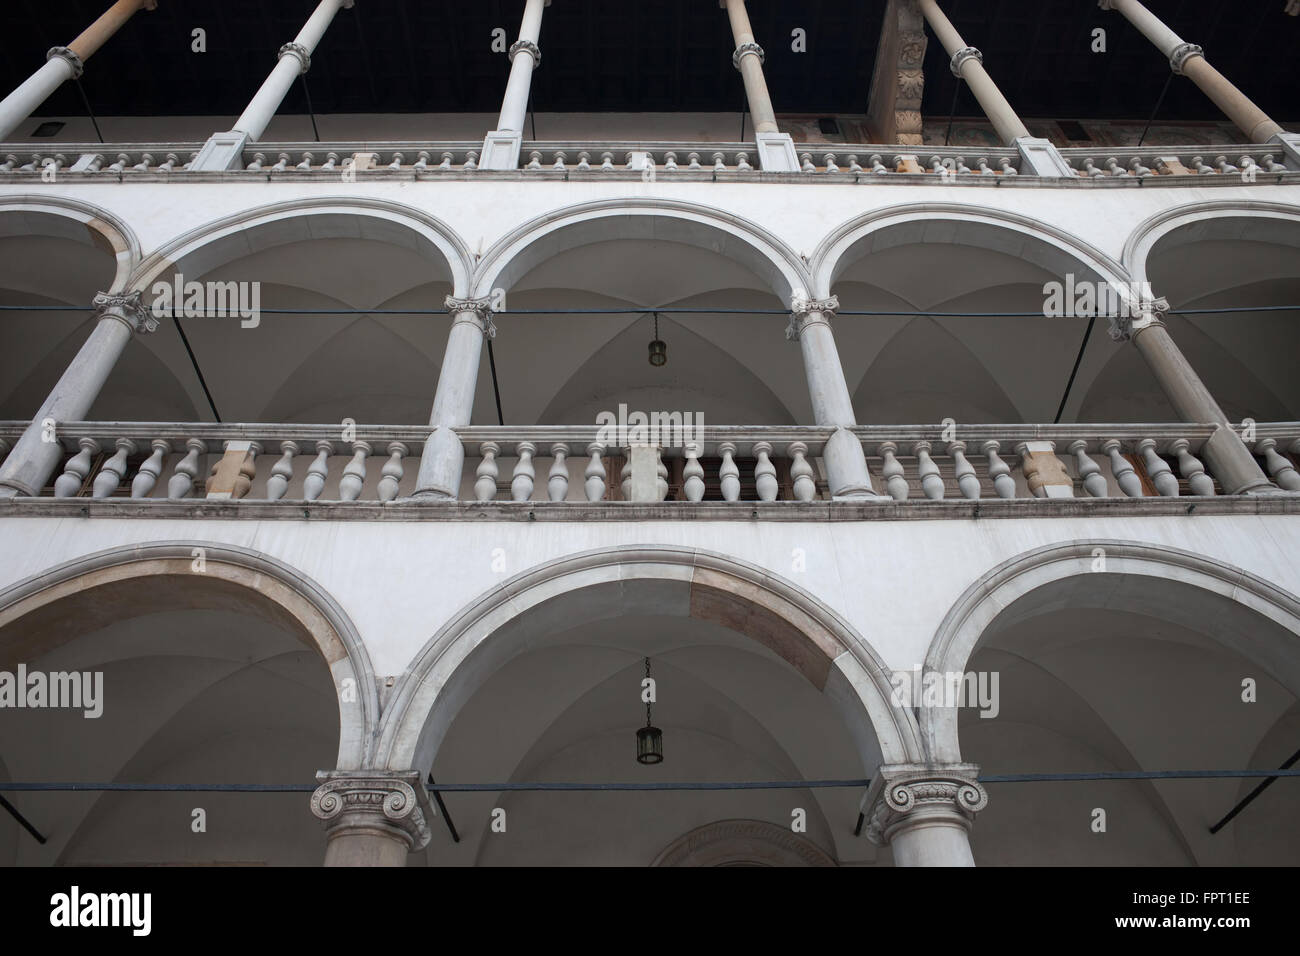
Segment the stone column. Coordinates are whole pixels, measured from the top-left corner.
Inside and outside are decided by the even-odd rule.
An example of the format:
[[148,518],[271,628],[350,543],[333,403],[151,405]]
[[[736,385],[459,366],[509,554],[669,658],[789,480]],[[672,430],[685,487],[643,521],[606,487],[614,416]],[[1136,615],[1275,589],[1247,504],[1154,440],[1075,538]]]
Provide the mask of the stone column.
[[802,352],[807,382],[816,425],[836,427],[836,431],[827,442],[823,454],[832,495],[836,498],[867,498],[878,497],[873,490],[861,442],[850,429],[856,425],[851,399],[831,328],[831,319],[839,306],[838,298],[832,296],[821,300],[794,299],[791,304],[792,318],[786,331],[787,339],[798,340]]
[[61,460],[61,447],[55,438],[62,423],[83,420],[134,331],[142,334],[155,331],[159,323],[142,304],[140,292],[121,294],[100,293],[93,300],[98,323],[39,410],[0,470],[0,497],[37,496]]
[[429,424],[434,430],[425,444],[413,497],[455,499],[459,497],[464,460],[463,445],[452,429],[470,424],[484,338],[495,338],[496,328],[492,321],[493,310],[490,298],[460,299],[448,296],[444,304],[453,318]]
[[979,50],[968,45],[940,8],[936,0],[918,0],[918,5],[926,21],[951,57],[950,68],[955,76],[965,81],[998,134],[1004,142],[1019,149],[1025,166],[1021,171],[1027,174],[1051,177],[1075,176],[1058,151],[1047,140],[1033,137],[982,65],[982,55]]
[[1269,480],[1199,376],[1177,347],[1159,315],[1170,307],[1165,299],[1142,302],[1138,308],[1141,316],[1136,319],[1123,315],[1112,318],[1111,338],[1117,341],[1132,341],[1145,360],[1162,390],[1182,420],[1194,423],[1213,423],[1221,426],[1204,444],[1201,454],[1212,475],[1218,480],[1226,495],[1270,493],[1279,491]]
[[863,801],[863,810],[867,818],[866,835],[876,845],[892,847],[895,865],[969,867],[975,865],[968,837],[976,813],[987,805],[987,793],[977,780],[978,767],[972,764],[957,764],[928,767],[922,764],[881,765]]
[[1169,59],[1172,71],[1190,78],[1248,138],[1249,143],[1264,143],[1272,140],[1284,143],[1284,130],[1207,61],[1200,46],[1186,42],[1137,0],[1098,0],[1102,10],[1117,10],[1141,32]]
[[311,812],[324,823],[328,840],[324,864],[328,866],[405,866],[407,854],[426,848],[431,836],[429,821],[435,816],[419,772],[366,771],[320,771],[316,777],[321,783],[311,798]]
[[541,63],[541,54],[538,46],[544,6],[550,6],[550,0],[527,0],[517,41],[510,47],[511,69],[499,117],[498,128],[487,135],[479,167],[486,169],[512,170],[518,168],[519,156],[530,93],[532,73]]
[[48,51],[46,64],[0,102],[0,141],[6,141],[17,127],[25,120],[67,79],[81,76],[86,61],[140,9],[156,10],[156,0],[118,0],[67,47],[55,47]]
[[749,110],[754,124],[761,168],[766,170],[785,171],[797,171],[799,166],[792,139],[789,135],[780,133],[763,71],[764,52],[755,39],[748,15],[745,0],[719,0],[719,6],[727,11],[735,45],[731,62],[742,75]]
[[243,148],[246,144],[260,139],[296,79],[307,72],[311,64],[311,56],[339,9],[352,9],[355,0],[322,0],[293,41],[280,47],[276,65],[230,131],[216,134],[207,141],[191,169],[217,171],[239,167]]

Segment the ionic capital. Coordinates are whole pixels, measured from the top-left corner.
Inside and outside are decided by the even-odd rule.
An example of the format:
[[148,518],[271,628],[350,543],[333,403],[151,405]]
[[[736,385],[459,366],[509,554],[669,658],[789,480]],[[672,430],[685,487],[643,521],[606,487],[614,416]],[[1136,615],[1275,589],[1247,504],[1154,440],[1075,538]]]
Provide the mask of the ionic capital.
[[899,831],[927,822],[939,820],[955,823],[969,829],[976,814],[988,804],[987,793],[977,780],[978,766],[971,764],[956,764],[934,767],[917,764],[881,765],[861,805],[867,820],[865,834],[876,845],[887,845]]
[[47,51],[47,61],[57,57],[64,59],[71,65],[74,78],[80,78],[84,72],[84,64],[81,58],[74,52],[68,48],[63,46],[56,46]]
[[1161,316],[1170,309],[1169,301],[1162,297],[1157,299],[1145,300],[1127,308],[1121,308],[1120,314],[1110,317],[1110,337],[1117,342],[1129,341],[1141,331],[1153,327],[1166,327]]
[[311,57],[309,51],[302,45],[295,42],[291,42],[283,45],[279,50],[278,55],[278,59],[282,59],[288,55],[293,55],[300,61],[300,75],[307,73],[311,65]]
[[1183,68],[1187,60],[1194,56],[1204,56],[1204,51],[1201,46],[1190,43],[1183,43],[1176,47],[1170,55],[1170,67],[1175,74],[1183,75]]
[[111,318],[122,322],[131,330],[142,334],[155,331],[159,324],[157,319],[142,302],[141,292],[137,290],[127,293],[98,293],[93,300],[96,319]]
[[454,320],[453,324],[462,322],[475,325],[487,338],[495,338],[497,329],[492,320],[493,310],[491,297],[461,299],[448,295],[443,304]]
[[322,771],[316,775],[321,784],[311,796],[312,814],[320,819],[331,836],[339,830],[376,830],[407,845],[409,851],[416,851],[428,846],[431,836],[428,820],[434,816],[420,774],[416,772],[352,771]]
[[833,295],[823,299],[810,300],[798,296],[792,299],[791,306],[792,317],[786,331],[787,340],[797,340],[808,327],[819,324],[830,328],[832,319],[840,307],[839,299]]
[[541,57],[540,49],[536,43],[526,39],[518,39],[509,49],[508,54],[512,64],[518,51],[527,51],[532,57],[534,70],[540,67]]
[[973,59],[982,64],[983,60],[981,51],[976,48],[968,46],[960,49],[953,54],[950,63],[950,69],[953,75],[959,78],[962,76],[962,68],[967,61]]
[[757,42],[749,41],[738,46],[733,53],[732,61],[735,68],[739,70],[741,67],[741,61],[745,55],[753,54],[758,57],[760,64],[765,63],[765,53],[761,47]]

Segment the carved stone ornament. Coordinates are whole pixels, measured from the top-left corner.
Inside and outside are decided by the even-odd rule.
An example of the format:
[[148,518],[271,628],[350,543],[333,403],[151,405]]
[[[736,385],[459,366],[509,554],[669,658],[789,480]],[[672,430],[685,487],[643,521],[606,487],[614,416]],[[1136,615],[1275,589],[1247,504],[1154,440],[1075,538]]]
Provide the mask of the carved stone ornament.
[[756,42],[751,41],[739,45],[733,53],[732,61],[735,68],[739,70],[741,67],[741,61],[744,56],[751,53],[757,55],[760,63],[765,63],[765,54],[761,46]]
[[140,291],[119,294],[99,292],[93,300],[96,317],[100,319],[110,317],[121,321],[134,331],[142,334],[155,331],[158,327],[158,320],[143,304]]
[[950,68],[953,75],[960,78],[962,75],[961,71],[965,63],[969,60],[973,59],[981,63],[983,62],[982,53],[976,48],[968,46],[958,50],[953,54],[950,64]]
[[311,58],[307,49],[303,45],[294,42],[284,44],[279,50],[277,57],[281,59],[287,55],[292,55],[298,58],[300,65],[300,74],[306,74],[310,68],[311,64]]
[[510,46],[508,53],[509,57],[512,62],[519,51],[524,50],[530,54],[533,60],[533,65],[534,69],[540,68],[541,58],[541,54],[538,45],[531,41],[524,39],[520,39]]
[[80,78],[84,72],[84,64],[81,58],[74,52],[68,48],[63,46],[57,46],[50,49],[47,53],[46,57],[47,61],[55,57],[59,57],[65,60],[72,66],[74,78]]
[[1109,335],[1115,342],[1126,342],[1139,332],[1145,329],[1156,326],[1165,327],[1161,316],[1170,309],[1168,300],[1163,297],[1158,299],[1142,301],[1135,309],[1121,309],[1120,314],[1109,316],[1110,324]]
[[1187,60],[1193,56],[1204,56],[1204,51],[1202,47],[1191,43],[1183,43],[1173,50],[1170,57],[1170,66],[1175,74],[1183,75],[1183,68]]
[[975,815],[988,804],[987,793],[977,780],[978,768],[972,764],[958,764],[941,767],[907,764],[881,767],[862,804],[867,818],[865,833],[872,842],[882,846],[888,844],[898,830],[923,819],[945,818],[968,828],[973,823]]
[[311,797],[312,814],[323,822],[327,832],[343,829],[378,829],[407,844],[410,851],[422,850],[430,841],[431,833],[428,821],[433,815],[419,772],[394,773],[357,771],[353,772],[320,772],[317,776],[321,783]]
[[791,341],[797,340],[810,325],[821,324],[831,328],[831,320],[840,307],[839,300],[835,295],[824,299],[814,300],[796,298],[791,301],[792,316],[786,331],[786,338]]
[[497,329],[492,319],[493,314],[492,299],[488,297],[464,299],[447,296],[444,303],[445,308],[453,317],[456,322],[473,322],[488,339],[495,338]]

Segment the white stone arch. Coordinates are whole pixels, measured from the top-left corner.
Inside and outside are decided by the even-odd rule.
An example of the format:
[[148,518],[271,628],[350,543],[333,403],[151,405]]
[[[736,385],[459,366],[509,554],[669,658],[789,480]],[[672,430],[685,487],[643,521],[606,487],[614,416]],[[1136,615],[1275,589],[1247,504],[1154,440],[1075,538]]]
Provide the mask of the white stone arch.
[[[285,243],[324,238],[353,238],[368,239],[435,253],[445,266],[455,295],[463,295],[469,284],[472,258],[462,238],[451,227],[418,209],[398,203],[358,197],[305,199],[251,208],[191,230],[154,251],[132,271],[128,287],[147,292],[153,283],[188,259],[187,269],[197,276],[226,261]],[[272,227],[259,233],[260,227]]]
[[[118,292],[128,288],[128,279],[141,257],[139,241],[129,226],[111,213],[95,205],[77,200],[53,196],[9,195],[0,198],[0,237],[7,235],[46,235],[91,243],[116,259],[116,269],[111,287],[100,291]],[[40,231],[31,218],[15,218],[15,214],[53,218],[55,222],[62,220],[67,223],[67,230]],[[85,303],[88,311],[91,303]]]
[[[446,622],[415,656],[399,680],[385,712],[376,753],[376,766],[395,770],[428,769],[455,715],[492,674],[529,645],[520,621],[539,628],[558,622],[547,618],[547,602],[584,591],[583,619],[577,619],[568,605],[561,619],[569,627],[612,613],[638,612],[697,618],[735,627],[782,656],[826,696],[847,727],[867,772],[878,764],[920,760],[920,739],[913,714],[891,702],[890,670],[874,649],[831,608],[777,575],[733,558],[704,550],[655,545],[631,545],[583,552],[524,571],[486,592]],[[499,630],[514,626],[516,633],[493,640]],[[644,586],[636,592],[628,584]]]
[[[1297,645],[1287,654],[1273,644],[1248,633],[1236,641],[1222,641],[1248,657],[1268,666],[1276,675],[1288,675],[1292,687],[1300,687],[1300,597],[1246,571],[1188,551],[1151,543],[1105,539],[1085,540],[1046,546],[1013,557],[987,572],[968,587],[948,611],[933,638],[926,657],[925,670],[947,673],[964,672],[989,626],[1015,602],[1048,585],[1071,578],[1134,576],[1181,583],[1208,591],[1271,620],[1297,636]],[[939,762],[960,762],[956,708],[922,707],[919,723],[928,759]]]
[[[1162,241],[1176,232],[1184,231],[1186,241],[1241,238],[1272,242],[1300,249],[1300,205],[1242,200],[1225,200],[1194,203],[1167,209],[1150,217],[1137,226],[1126,241],[1123,254],[1124,266],[1136,282],[1149,281],[1148,265],[1151,254]],[[1158,296],[1163,290],[1155,289]]]
[[282,561],[256,551],[232,545],[196,540],[121,546],[93,553],[49,568],[0,590],[0,629],[33,612],[92,587],[103,587],[143,578],[182,577],[192,580],[201,576],[192,566],[199,548],[204,561],[203,579],[232,587],[284,615],[283,623],[291,627],[325,659],[335,685],[339,718],[338,769],[358,769],[366,766],[380,716],[375,676],[365,645],[347,613],[320,585]]
[[576,204],[533,219],[502,237],[486,252],[475,270],[472,295],[483,298],[499,288],[509,290],[516,281],[541,263],[562,252],[598,242],[622,239],[659,240],[710,250],[731,259],[762,278],[786,308],[796,294],[805,294],[812,280],[800,259],[786,244],[765,229],[739,216],[698,204],[674,200],[642,199],[615,199]]
[[[816,296],[832,294],[836,280],[850,264],[870,252],[877,235],[899,226],[913,233],[901,242],[927,242],[977,246],[999,251],[1039,265],[1057,275],[1082,267],[1098,279],[1125,289],[1129,278],[1124,266],[1091,245],[1050,224],[1023,215],[987,207],[950,203],[925,202],[892,206],[850,219],[833,230],[818,246],[809,262]],[[897,230],[889,240],[889,246],[900,244]]]

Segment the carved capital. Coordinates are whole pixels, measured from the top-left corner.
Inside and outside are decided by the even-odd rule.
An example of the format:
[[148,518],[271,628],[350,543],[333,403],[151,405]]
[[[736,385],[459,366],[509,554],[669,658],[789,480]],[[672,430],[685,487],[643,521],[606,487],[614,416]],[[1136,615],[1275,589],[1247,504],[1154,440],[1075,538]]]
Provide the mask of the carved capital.
[[792,316],[786,331],[787,340],[797,340],[808,327],[819,324],[830,328],[832,319],[840,307],[839,299],[833,295],[824,299],[812,300],[801,297],[792,298],[791,307]]
[[863,800],[862,807],[867,818],[866,835],[875,845],[887,845],[898,831],[938,818],[955,823],[969,829],[976,814],[988,804],[987,792],[977,781],[978,767],[972,764],[957,764],[930,768],[919,764],[881,765]]
[[1204,56],[1204,51],[1201,46],[1190,43],[1183,43],[1173,50],[1170,57],[1170,67],[1175,74],[1183,75],[1183,68],[1187,60],[1193,56]]
[[67,61],[72,66],[74,78],[80,78],[84,72],[84,64],[81,58],[74,52],[66,47],[60,46],[56,46],[47,51],[46,57],[47,61],[56,57],[59,57]]
[[530,40],[520,39],[510,46],[508,53],[509,57],[512,62],[519,51],[526,51],[532,56],[534,69],[540,67],[541,55],[538,45]]
[[155,331],[158,326],[158,320],[143,304],[140,291],[119,294],[99,292],[93,300],[96,318],[100,319],[111,318],[123,322],[133,331],[143,334]]
[[1154,326],[1165,327],[1162,316],[1170,307],[1168,300],[1162,297],[1157,299],[1146,300],[1121,309],[1118,315],[1110,316],[1110,337],[1117,342],[1126,342],[1133,338],[1138,332]]
[[758,43],[751,41],[740,45],[734,50],[732,59],[733,64],[738,71],[741,67],[741,61],[745,55],[753,54],[757,56],[760,63],[765,63],[765,53]]
[[278,55],[278,59],[282,59],[288,55],[293,55],[300,61],[300,74],[306,74],[310,68],[311,64],[311,58],[307,49],[303,46],[295,42],[283,44],[279,50]]
[[967,61],[973,59],[982,64],[982,53],[976,48],[968,46],[958,50],[953,55],[950,62],[950,68],[953,75],[960,78],[962,75],[962,69]]
[[378,830],[406,844],[411,852],[428,846],[431,834],[428,820],[434,816],[420,774],[416,772],[352,771],[322,771],[316,775],[321,784],[311,796],[312,814],[322,821],[328,834],[349,829]]
[[493,314],[492,301],[490,297],[463,299],[447,296],[443,305],[452,316],[455,322],[473,323],[488,338],[495,338],[497,331],[492,319]]

